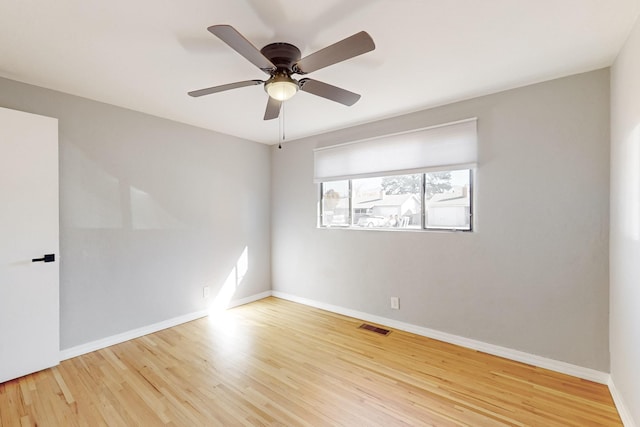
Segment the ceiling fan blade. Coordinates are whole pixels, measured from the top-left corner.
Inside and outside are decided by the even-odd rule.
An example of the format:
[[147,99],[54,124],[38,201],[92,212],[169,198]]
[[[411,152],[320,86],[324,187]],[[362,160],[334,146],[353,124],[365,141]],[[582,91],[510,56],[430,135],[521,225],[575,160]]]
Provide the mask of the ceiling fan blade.
[[276,69],[276,66],[268,59],[249,41],[230,25],[216,25],[208,27],[208,31],[215,35],[237,52],[249,61],[268,74]]
[[340,103],[347,106],[350,106],[354,104],[360,99],[361,95],[357,94],[335,86],[316,80],[305,78],[299,81],[300,90]]
[[269,96],[268,98],[268,102],[264,116],[264,120],[271,120],[279,117],[280,109],[281,109],[282,101],[277,100]]
[[247,80],[249,81],[244,81],[227,84],[188,92],[188,96],[189,95],[193,97],[198,97],[215,93],[242,87],[256,85],[264,83],[260,80]]
[[294,66],[294,71],[299,74],[306,74],[368,52],[375,49],[375,45],[373,40],[369,34],[364,31],[355,34],[303,58],[298,61]]

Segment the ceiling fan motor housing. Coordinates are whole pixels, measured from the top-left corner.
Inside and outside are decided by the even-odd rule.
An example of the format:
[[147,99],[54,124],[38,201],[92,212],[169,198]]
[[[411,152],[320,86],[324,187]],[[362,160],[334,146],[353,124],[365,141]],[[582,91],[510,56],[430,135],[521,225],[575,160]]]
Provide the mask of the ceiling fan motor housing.
[[301,57],[301,51],[295,46],[291,44],[283,42],[276,42],[265,46],[259,51],[277,67],[278,71],[286,71],[289,76],[293,71],[293,66]]

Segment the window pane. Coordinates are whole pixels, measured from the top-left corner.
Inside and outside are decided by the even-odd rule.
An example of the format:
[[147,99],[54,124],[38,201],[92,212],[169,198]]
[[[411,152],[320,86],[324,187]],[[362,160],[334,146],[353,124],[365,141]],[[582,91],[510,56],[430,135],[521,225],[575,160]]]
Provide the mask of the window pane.
[[457,171],[446,171],[429,173],[425,174],[425,204],[426,208],[425,223],[425,228],[471,230],[471,170],[459,170]]
[[322,211],[321,226],[347,226],[350,224],[349,211],[349,180],[338,181],[322,183]]
[[421,212],[422,174],[405,175],[358,179],[352,180],[353,192],[353,225],[357,227],[402,228],[421,228]]

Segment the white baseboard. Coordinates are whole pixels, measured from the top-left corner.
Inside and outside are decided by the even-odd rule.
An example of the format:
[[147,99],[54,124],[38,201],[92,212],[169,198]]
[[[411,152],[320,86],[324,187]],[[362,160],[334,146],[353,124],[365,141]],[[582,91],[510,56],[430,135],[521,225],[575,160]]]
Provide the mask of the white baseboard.
[[269,290],[258,294],[252,295],[248,297],[231,301],[227,306],[227,308],[231,308],[246,304],[266,298],[272,295],[272,291]]
[[[517,361],[599,383],[608,385],[618,408],[626,409],[610,378],[609,374],[591,369],[487,343],[391,319],[295,296],[277,291],[266,291],[252,296],[232,301],[228,304],[228,308],[244,305],[267,297],[272,295],[280,298],[340,314],[391,327],[479,351]],[[77,346],[60,351],[60,360],[65,360],[130,340],[203,317],[209,314],[207,309],[184,315]],[[625,411],[619,409],[622,416]]]
[[[273,296],[313,307],[405,331],[498,356],[569,375],[607,385],[625,427],[637,427],[613,381],[608,373],[603,372],[499,346],[419,326],[338,306],[327,304],[277,291],[267,291],[248,297],[231,301],[227,308],[235,307]],[[60,360],[65,360],[98,350],[203,317],[209,316],[208,310],[202,310],[115,335],[60,351]]]
[[142,327],[118,334],[66,349],[60,351],[60,356],[61,360],[65,360],[95,351],[149,334],[200,318],[208,315],[208,310],[202,310],[173,318],[147,326]]
[[387,326],[419,335],[453,344],[542,368],[603,384],[608,384],[610,375],[607,373],[540,356],[463,337],[387,318],[366,313],[295,296],[277,291],[272,291],[273,296],[321,309],[340,314]]
[[[176,317],[153,324],[87,343],[76,346],[66,349],[60,351],[60,361],[65,360],[95,351],[149,334],[195,320],[209,315],[208,309],[199,311]],[[246,304],[271,296],[271,291],[267,291],[248,297],[230,301],[226,308],[230,308]]]
[[637,427],[628,409],[628,406],[626,406],[621,394],[618,391],[612,378],[610,377],[608,382],[608,386],[614,402],[622,421],[625,427]]

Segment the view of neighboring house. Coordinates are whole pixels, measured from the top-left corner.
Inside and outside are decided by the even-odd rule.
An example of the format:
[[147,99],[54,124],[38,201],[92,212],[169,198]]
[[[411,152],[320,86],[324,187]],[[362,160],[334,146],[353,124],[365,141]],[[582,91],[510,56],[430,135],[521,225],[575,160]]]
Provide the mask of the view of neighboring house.
[[414,194],[388,195],[381,194],[377,199],[356,202],[353,207],[354,211],[353,223],[358,225],[371,227],[373,226],[396,227],[414,225],[420,226],[420,219],[421,205],[419,197]]
[[[350,215],[349,199],[345,197],[335,197],[332,202],[325,205],[324,218],[327,225],[353,225],[363,227],[404,227],[408,228],[421,226],[421,202],[419,196],[411,193],[407,194],[391,195],[386,194],[382,191],[365,194],[360,194],[353,199],[352,215]],[[436,194],[426,201],[425,228],[457,229],[466,230],[470,229],[471,209],[471,193],[468,186],[454,186],[449,190]]]
[[450,191],[433,195],[430,199],[426,201],[426,212],[425,219],[427,228],[465,229],[469,229],[471,214],[470,192],[468,186],[454,186]]
[[352,224],[365,227],[409,227],[413,225],[419,227],[421,223],[421,203],[419,198],[416,194],[387,195],[382,192],[378,192],[374,195],[362,196],[354,201],[352,222],[349,221],[350,217],[349,198],[336,198],[334,202],[325,204],[325,208],[323,216],[327,225],[348,225]]

